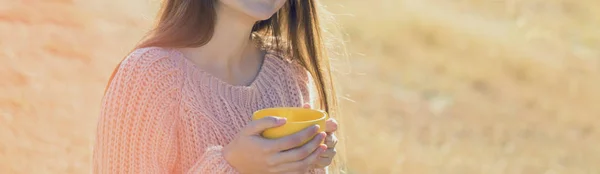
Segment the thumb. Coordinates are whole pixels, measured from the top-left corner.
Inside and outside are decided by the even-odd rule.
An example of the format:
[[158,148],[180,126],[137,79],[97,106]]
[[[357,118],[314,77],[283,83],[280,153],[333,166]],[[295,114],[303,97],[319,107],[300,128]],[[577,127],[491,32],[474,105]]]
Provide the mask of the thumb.
[[285,118],[276,117],[268,116],[270,117],[265,117],[261,119],[253,121],[248,124],[243,131],[247,135],[258,135],[268,128],[278,127],[283,125],[287,122]]

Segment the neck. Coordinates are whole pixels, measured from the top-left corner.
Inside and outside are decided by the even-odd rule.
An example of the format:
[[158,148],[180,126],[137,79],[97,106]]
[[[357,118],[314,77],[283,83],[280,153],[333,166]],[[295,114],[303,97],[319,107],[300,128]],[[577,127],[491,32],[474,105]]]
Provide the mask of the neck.
[[224,5],[217,5],[217,17],[213,35],[210,41],[206,44],[200,47],[190,48],[186,48],[186,52],[191,55],[195,59],[194,61],[200,64],[209,64],[215,68],[224,68],[229,69],[234,68],[244,61],[244,56],[257,51],[253,44],[250,42],[251,30],[256,20],[246,15],[231,9]]

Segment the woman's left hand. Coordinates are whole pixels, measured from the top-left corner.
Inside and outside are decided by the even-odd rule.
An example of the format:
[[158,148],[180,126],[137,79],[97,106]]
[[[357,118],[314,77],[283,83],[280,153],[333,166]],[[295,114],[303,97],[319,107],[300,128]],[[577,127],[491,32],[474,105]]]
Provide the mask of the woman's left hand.
[[[336,152],[335,147],[338,141],[337,137],[334,134],[338,127],[337,121],[333,118],[329,118],[326,122],[326,126],[325,131],[327,135],[324,141],[325,145],[327,146],[327,150],[321,154],[321,155],[314,165],[315,168],[324,168],[328,166],[332,163],[334,156],[335,158]],[[304,108],[311,108],[310,105],[306,104],[305,103]]]

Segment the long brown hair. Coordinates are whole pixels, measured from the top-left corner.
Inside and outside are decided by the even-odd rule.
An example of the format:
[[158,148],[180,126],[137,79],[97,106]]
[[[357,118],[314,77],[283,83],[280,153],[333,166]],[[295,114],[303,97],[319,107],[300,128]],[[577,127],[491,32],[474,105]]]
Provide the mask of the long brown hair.
[[[337,103],[330,67],[329,60],[322,36],[322,27],[320,26],[318,13],[322,10],[317,0],[287,0],[281,9],[269,19],[256,22],[252,29],[253,34],[258,35],[264,45],[270,45],[270,49],[276,49],[287,55],[290,59],[294,59],[309,71],[314,81],[319,96],[318,107],[328,112],[330,116],[336,117]],[[151,47],[164,47],[177,48],[202,46],[209,42],[214,32],[216,17],[216,0],[164,0],[155,26],[136,48]],[[336,159],[331,167],[336,174],[341,168],[340,160]]]
[[[272,49],[277,49],[288,55],[292,59],[297,59],[299,63],[307,69],[313,77],[320,97],[320,107],[332,115],[337,102],[333,88],[329,63],[323,43],[319,21],[317,0],[288,0],[284,5],[277,13],[267,20],[259,21],[253,27],[252,32],[260,35],[266,45],[271,45]],[[213,35],[216,17],[215,0],[165,0],[159,14],[159,18],[154,29],[150,33],[143,42],[140,43],[137,48],[154,46],[157,47],[173,47],[177,48],[186,47],[198,47],[207,43]]]

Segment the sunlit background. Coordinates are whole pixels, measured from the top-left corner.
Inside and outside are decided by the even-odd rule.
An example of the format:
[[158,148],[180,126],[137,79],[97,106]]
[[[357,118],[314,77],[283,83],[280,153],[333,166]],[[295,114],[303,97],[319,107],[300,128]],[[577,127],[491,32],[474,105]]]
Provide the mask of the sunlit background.
[[[343,108],[347,114],[341,126],[345,128],[349,173],[474,174],[600,174],[600,52],[600,1],[596,0],[328,0],[324,2],[343,28],[349,59],[337,61]],[[0,0],[0,173],[89,173],[92,143],[103,90],[113,67],[122,59],[149,27],[154,16],[158,0]]]

